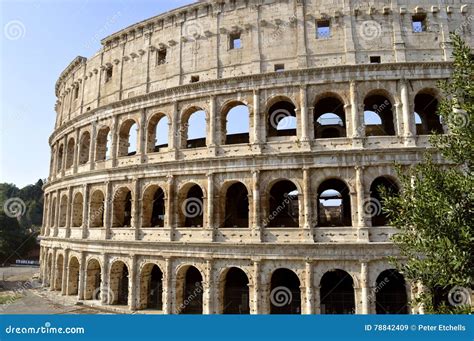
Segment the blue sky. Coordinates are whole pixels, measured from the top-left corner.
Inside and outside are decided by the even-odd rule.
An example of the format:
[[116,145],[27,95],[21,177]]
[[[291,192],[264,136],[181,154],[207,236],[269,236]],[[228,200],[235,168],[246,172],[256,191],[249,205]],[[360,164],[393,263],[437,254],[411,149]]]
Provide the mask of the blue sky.
[[194,2],[190,0],[25,0],[0,0],[0,20],[1,24],[0,59],[0,182],[9,182],[21,187],[48,176],[50,153],[48,139],[53,130],[55,117],[54,106],[56,99],[54,93],[54,85],[60,73],[78,54],[90,58],[100,47],[100,39],[127,26],[169,10]]

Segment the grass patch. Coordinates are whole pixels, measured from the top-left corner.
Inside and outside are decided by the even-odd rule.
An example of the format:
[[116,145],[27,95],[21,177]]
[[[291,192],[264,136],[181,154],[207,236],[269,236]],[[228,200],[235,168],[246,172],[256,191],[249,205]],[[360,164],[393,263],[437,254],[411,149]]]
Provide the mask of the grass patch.
[[20,296],[22,295],[6,294],[0,294],[0,305],[8,304],[12,303],[22,297]]

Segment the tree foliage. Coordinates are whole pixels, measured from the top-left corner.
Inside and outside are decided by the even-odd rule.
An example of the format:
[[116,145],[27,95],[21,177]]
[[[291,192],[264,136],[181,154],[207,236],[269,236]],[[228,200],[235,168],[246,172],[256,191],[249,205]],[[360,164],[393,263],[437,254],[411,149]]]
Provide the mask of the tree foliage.
[[[448,134],[432,136],[431,140],[434,150],[426,154],[425,159],[422,163],[409,167],[397,166],[397,172],[404,191],[395,196],[387,192],[383,193],[384,209],[392,223],[399,231],[393,238],[401,253],[401,259],[393,260],[405,277],[413,283],[420,283],[427,289],[415,298],[413,303],[422,304],[427,312],[436,313],[464,313],[470,311],[468,294],[474,279],[474,199],[474,180],[472,174],[472,166],[474,154],[474,113],[473,102],[474,88],[472,82],[474,76],[473,61],[470,49],[460,37],[453,35],[454,53],[453,75],[450,79],[440,82],[439,86],[443,93],[443,99],[440,103],[438,114],[444,121],[449,130]],[[461,302],[450,299],[453,288],[465,288]]]

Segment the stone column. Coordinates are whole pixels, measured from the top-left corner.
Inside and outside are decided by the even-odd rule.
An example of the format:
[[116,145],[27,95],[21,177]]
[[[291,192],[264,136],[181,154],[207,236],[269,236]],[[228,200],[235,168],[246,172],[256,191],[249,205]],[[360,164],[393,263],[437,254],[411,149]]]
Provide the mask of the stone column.
[[364,136],[365,130],[361,121],[360,118],[358,98],[357,87],[357,81],[350,81],[350,102],[351,111],[352,139],[357,139],[352,143],[358,145],[359,143],[357,140]]
[[[397,120],[402,120],[403,124],[403,133],[405,140],[405,145],[410,145],[414,143],[415,127],[414,128],[413,116],[410,111],[410,102],[409,98],[408,85],[406,80],[402,79],[400,82],[401,95],[402,113],[402,117],[397,117]],[[398,109],[397,112],[398,114]]]
[[138,132],[137,154],[141,155],[140,156],[140,163],[144,163],[146,159],[146,143],[147,139],[146,120],[146,109],[142,109],[140,112],[140,120]]
[[101,271],[101,281],[100,288],[101,294],[100,301],[101,299],[101,304],[111,304],[111,302],[108,302],[108,297],[109,297],[108,293],[112,291],[110,290],[109,286],[110,280],[109,267],[110,269],[109,261],[109,257],[106,253],[103,256],[103,265]]
[[138,306],[137,303],[137,285],[139,285],[137,279],[137,271],[138,273],[137,264],[137,257],[134,253],[132,256],[131,254],[131,265],[129,275],[128,288],[129,298],[128,296],[129,309],[132,310],[136,310]]
[[266,143],[266,126],[264,121],[265,119],[260,112],[261,108],[260,107],[260,90],[255,89],[253,93],[253,109],[254,111],[253,116],[254,122],[253,127],[254,143],[256,146],[256,151],[261,153],[262,144]]
[[369,301],[370,297],[369,291],[369,284],[368,265],[367,261],[363,261],[362,263],[361,261],[361,275],[360,284],[361,286],[360,291],[361,295],[360,299],[361,307],[361,314],[370,314],[370,308],[369,310],[370,305]]
[[64,136],[63,141],[63,153],[61,169],[61,176],[64,176],[66,168],[67,156],[68,156],[67,153],[68,152],[67,147],[67,136]]
[[55,212],[54,231],[53,235],[55,238],[58,234],[59,224],[60,218],[59,216],[61,204],[61,198],[59,190],[57,190],[56,193],[56,198],[57,198],[55,210],[57,212]]
[[260,191],[259,187],[260,175],[260,171],[254,170],[252,173],[252,215],[253,219],[252,224],[252,233],[253,239],[259,242],[262,241],[262,230],[260,210],[261,205],[260,200]]
[[110,235],[110,230],[112,226],[112,219],[113,189],[111,181],[107,181],[106,184],[106,192],[104,206],[104,227],[106,230],[106,239],[108,239]]
[[77,173],[79,161],[80,144],[79,137],[80,139],[79,133],[79,129],[76,129],[75,132],[75,141],[76,145],[74,146],[73,165],[73,173]]
[[97,123],[95,120],[91,125],[91,135],[90,133],[91,138],[90,145],[89,156],[89,160],[90,170],[94,170],[95,169],[95,165],[97,138]]
[[163,287],[163,314],[171,314],[172,312],[172,292],[173,294],[172,281],[173,272],[172,265],[172,261],[169,257],[165,259],[164,279],[164,283],[162,283]]
[[213,272],[213,265],[211,260],[207,260],[206,263],[205,274],[203,282],[203,314],[213,314],[214,301],[215,297],[214,298],[215,293],[213,280],[212,276]]
[[81,252],[79,271],[79,275],[78,292],[78,300],[84,300],[85,282],[86,260],[86,256],[85,252]]
[[167,231],[168,229],[169,236],[169,240],[172,241],[176,222],[174,218],[175,218],[175,207],[174,202],[176,194],[175,185],[175,180],[173,175],[167,175],[167,191],[165,201],[166,199],[166,210],[164,226]]
[[67,275],[69,256],[69,249],[65,249],[64,252],[63,266],[62,273],[61,293],[61,295],[67,295]]
[[90,195],[89,191],[90,185],[88,184],[84,184],[83,187],[83,213],[82,211],[83,218],[82,223],[82,238],[85,239],[88,237],[88,230],[90,225],[89,221],[90,209],[89,200],[90,202],[89,195]]
[[356,174],[356,181],[355,179],[356,192],[357,222],[353,225],[357,226],[358,232],[358,241],[369,242],[369,235],[368,231],[366,218],[365,213],[366,199],[365,195],[364,176],[364,167],[360,166],[355,166]]
[[132,211],[131,213],[132,217],[131,224],[131,228],[134,228],[135,234],[135,240],[138,240],[141,227],[141,226],[140,212],[142,212],[141,203],[140,182],[141,184],[140,179],[135,178],[132,182],[132,186],[133,190],[132,189],[133,196],[131,200],[132,200]]
[[50,272],[50,290],[55,290],[56,274],[57,269],[56,268],[57,264],[56,260],[57,250],[56,248],[53,248],[52,253],[52,262]]
[[[346,63],[352,65],[356,64],[356,50],[354,42],[353,33],[353,15],[344,15],[342,19],[344,23],[343,23],[345,43]],[[346,7],[348,11],[352,11],[351,10],[350,2]]]
[[313,267],[311,262],[306,262],[305,265],[305,275],[306,273],[305,282],[305,293],[306,299],[304,303],[305,303],[305,308],[303,312],[305,314],[314,314],[314,297],[313,284],[314,286],[313,279]]
[[312,213],[311,204],[312,200],[311,195],[311,176],[309,168],[303,168],[303,209],[304,215],[303,228],[308,231],[304,232],[311,238],[307,241],[314,241],[312,237]]
[[306,35],[307,37],[306,28],[306,21],[305,14],[306,16],[305,1],[296,1],[296,17],[291,17],[289,24],[291,26],[295,26],[296,30],[297,54],[298,68],[307,68],[308,66],[307,48],[306,43]]
[[[403,40],[401,15],[400,15],[399,11],[395,10],[391,13],[392,18],[393,32],[393,46],[396,63],[402,63],[406,62],[406,50],[404,40]],[[398,6],[397,1],[394,5]]]
[[210,151],[211,155],[215,156],[216,154],[216,127],[217,109],[216,100],[215,96],[211,96],[209,100],[209,113],[207,121],[207,146],[210,147]]
[[73,209],[72,211],[73,201],[73,189],[70,185],[68,188],[68,195],[66,211],[66,227],[65,236],[67,239],[70,235],[70,233],[72,222],[72,215]]
[[314,307],[314,313],[317,314],[321,314],[321,299],[320,292],[321,286],[320,288],[319,282],[317,286],[316,284],[313,288]]
[[116,167],[117,165],[118,152],[119,136],[118,122],[118,118],[117,116],[113,116],[112,132],[111,136],[112,138],[111,145],[112,143],[111,150],[112,149],[110,157],[111,157],[112,163],[112,167]]
[[260,298],[261,282],[260,275],[261,269],[260,260],[253,260],[253,276],[254,282],[252,287],[250,288],[249,292],[250,314],[261,314],[261,302]]
[[[216,204],[214,198],[215,197],[214,190],[214,173],[207,173],[207,196],[205,202],[206,207],[205,212],[205,219],[204,228],[207,230],[205,234],[204,238],[212,242],[214,238],[214,230],[215,226],[214,217],[214,205]],[[204,207],[204,201],[203,204]]]
[[178,149],[180,148],[181,138],[179,111],[178,101],[173,103],[173,111],[171,119],[168,124],[169,124],[168,137],[169,145],[169,149],[174,155],[175,161],[178,156]]

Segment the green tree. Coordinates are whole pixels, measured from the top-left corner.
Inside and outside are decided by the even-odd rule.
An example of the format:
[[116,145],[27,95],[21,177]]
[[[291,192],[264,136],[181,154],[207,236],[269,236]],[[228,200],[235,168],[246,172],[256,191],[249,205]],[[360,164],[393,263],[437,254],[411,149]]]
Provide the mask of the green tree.
[[[424,304],[426,312],[437,313],[462,313],[469,312],[471,308],[468,303],[468,291],[461,288],[471,288],[474,280],[474,228],[473,215],[474,183],[472,173],[472,163],[474,155],[474,118],[473,101],[474,89],[473,84],[474,66],[470,49],[460,37],[452,35],[454,50],[453,74],[451,78],[438,84],[444,97],[440,104],[438,113],[449,128],[449,134],[432,136],[431,142],[434,147],[420,164],[410,167],[397,166],[397,171],[404,191],[395,196],[385,191],[382,196],[384,209],[393,225],[398,229],[398,233],[392,238],[401,251],[401,260],[392,260],[409,281],[422,283],[427,290],[414,299],[414,303]],[[453,288],[462,290],[453,297]],[[439,154],[445,159],[437,162]]]

